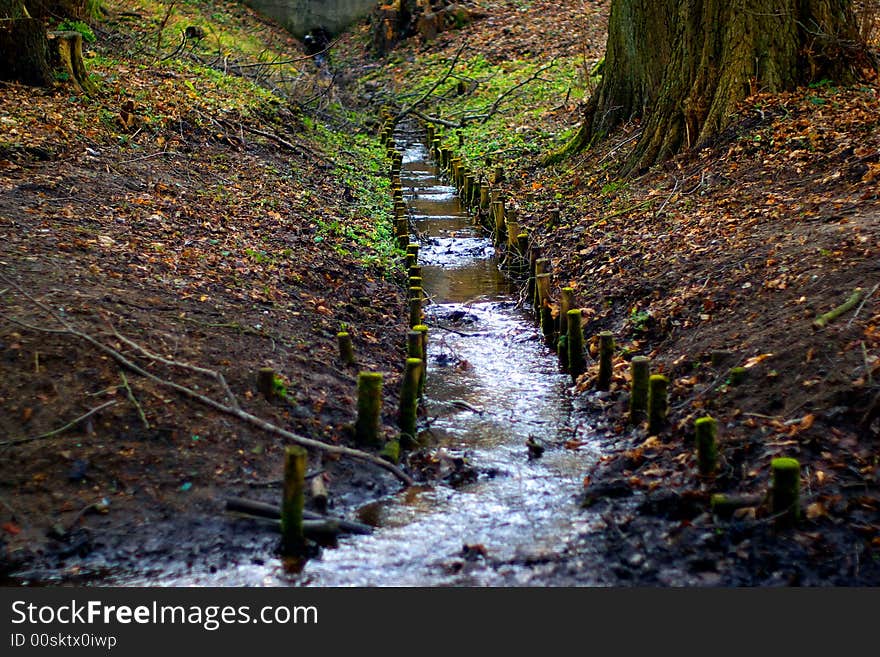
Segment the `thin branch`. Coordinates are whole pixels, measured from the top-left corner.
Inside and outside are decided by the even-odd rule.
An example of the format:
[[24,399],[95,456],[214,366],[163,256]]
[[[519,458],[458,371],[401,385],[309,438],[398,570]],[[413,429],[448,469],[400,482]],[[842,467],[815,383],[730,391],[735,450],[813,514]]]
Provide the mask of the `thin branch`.
[[142,346],[120,334],[114,327],[111,327],[116,338],[148,358],[162,363],[171,367],[178,367],[199,373],[214,379],[219,383],[230,402],[233,407],[239,407],[237,399],[229,387],[225,379],[221,373],[213,370],[177,361],[164,358],[151,352]]
[[538,78],[539,78],[541,73],[551,68],[555,65],[555,59],[547,65],[538,69],[528,78],[501,93],[489,108],[481,122],[484,124],[496,113],[502,101],[512,93]]
[[52,431],[37,436],[27,437],[0,442],[0,446],[7,446],[18,445],[51,437],[62,433],[75,426],[92,415],[108,407],[116,404],[119,400],[111,400],[92,409],[61,427]]
[[143,409],[135,397],[126,377],[123,371],[120,369],[120,376],[123,382],[129,400],[135,407],[145,429],[149,430],[151,427],[144,413]]
[[430,97],[436,89],[450,77],[462,53],[467,46],[467,42],[464,42],[459,48],[445,74],[432,85],[430,89],[415,101],[400,111],[395,118],[395,122],[400,120],[410,113],[419,105]]

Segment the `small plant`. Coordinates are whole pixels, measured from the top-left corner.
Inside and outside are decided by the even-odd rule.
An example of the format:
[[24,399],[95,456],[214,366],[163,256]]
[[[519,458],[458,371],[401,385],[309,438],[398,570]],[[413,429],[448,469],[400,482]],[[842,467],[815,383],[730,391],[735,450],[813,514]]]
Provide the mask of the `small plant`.
[[633,308],[630,314],[629,321],[633,331],[638,333],[644,331],[647,327],[647,325],[651,318],[650,312],[646,310],[639,310]]
[[78,32],[82,37],[85,42],[92,43],[96,42],[96,37],[90,26],[84,22],[79,20],[75,21],[65,20],[59,24],[58,29],[62,31],[71,31]]
[[283,378],[276,374],[273,378],[272,383],[273,396],[286,400],[288,393],[288,388],[287,384]]

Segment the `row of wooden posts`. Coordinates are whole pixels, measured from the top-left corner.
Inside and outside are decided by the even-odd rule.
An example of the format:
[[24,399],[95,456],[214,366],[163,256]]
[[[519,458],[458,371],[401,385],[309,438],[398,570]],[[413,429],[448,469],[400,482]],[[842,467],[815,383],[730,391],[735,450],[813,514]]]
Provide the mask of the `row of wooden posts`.
[[[426,127],[428,147],[436,163],[450,177],[465,207],[473,213],[473,222],[488,231],[502,256],[503,267],[510,277],[525,279],[527,299],[548,346],[557,353],[560,367],[576,381],[587,368],[581,309],[576,305],[573,287],[561,287],[556,318],[551,288],[550,260],[519,226],[516,207],[506,205],[500,183],[504,180],[504,166],[496,165],[488,176],[471,172],[430,122]],[[419,245],[409,241],[410,232],[401,181],[402,154],[394,148],[394,123],[389,114],[383,113],[383,126],[380,136],[391,163],[390,172],[395,234],[398,246],[404,252],[408,281],[408,314],[407,355],[402,378],[398,416],[399,437],[381,445],[382,373],[361,371],[357,379],[357,418],[354,426],[357,445],[382,449],[383,457],[398,463],[401,451],[417,446],[417,416],[426,376],[428,327],[423,322],[424,293],[418,257]],[[635,426],[647,421],[648,435],[660,434],[667,425],[669,379],[662,374],[650,374],[650,358],[635,355],[630,361],[631,385],[628,421]],[[306,450],[293,445],[286,450],[282,516],[282,545],[295,552],[303,546],[302,511],[304,506]],[[773,513],[784,522],[795,521],[799,516],[800,463],[794,458],[776,458],[771,461],[772,483],[771,497]],[[713,477],[718,467],[717,421],[706,416],[695,421],[697,469],[703,477]],[[610,390],[615,344],[612,332],[598,333],[599,365],[596,387],[600,390]],[[350,335],[346,330],[337,333],[340,361],[348,365],[357,364]],[[737,499],[717,493],[712,496],[712,510],[725,513],[738,505]],[[559,222],[559,209],[552,209],[549,219],[553,225]],[[463,145],[460,133],[456,143]]]
[[[494,244],[502,255],[502,266],[510,277],[526,280],[526,297],[548,346],[557,353],[560,367],[576,381],[587,368],[582,312],[576,303],[574,288],[561,287],[557,304],[552,295],[550,261],[539,244],[534,243],[520,225],[516,207],[506,202],[501,185],[505,177],[504,167],[496,164],[488,174],[478,174],[469,170],[437,127],[429,123],[426,127],[428,146],[436,162],[449,175],[466,207],[472,211],[475,225],[481,225],[493,238]],[[650,373],[650,358],[635,355],[630,362],[631,385],[628,421],[635,426],[647,421],[648,435],[659,435],[667,425],[669,380],[665,375]],[[771,461],[772,485],[771,494],[772,512],[784,522],[799,517],[799,483],[800,464],[793,458],[776,458]],[[718,423],[713,417],[701,417],[694,424],[698,472],[704,477],[713,477],[718,469]],[[612,379],[615,344],[612,332],[604,331],[597,335],[599,364],[596,386],[597,390],[609,390]],[[712,497],[712,509],[725,512],[737,500],[720,494]],[[558,208],[549,209],[549,225],[559,225],[560,213]],[[731,379],[736,379],[741,367],[731,371]],[[463,146],[461,134],[453,141]],[[554,318],[554,306],[559,309]]]

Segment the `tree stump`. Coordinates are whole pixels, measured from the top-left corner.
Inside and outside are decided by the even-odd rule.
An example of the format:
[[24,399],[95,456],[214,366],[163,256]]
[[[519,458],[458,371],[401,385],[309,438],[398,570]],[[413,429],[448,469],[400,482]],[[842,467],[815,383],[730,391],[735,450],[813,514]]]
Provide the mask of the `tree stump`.
[[96,86],[90,79],[84,64],[82,54],[82,35],[75,31],[55,31],[47,33],[54,64],[66,72],[75,86],[88,95],[95,94]]

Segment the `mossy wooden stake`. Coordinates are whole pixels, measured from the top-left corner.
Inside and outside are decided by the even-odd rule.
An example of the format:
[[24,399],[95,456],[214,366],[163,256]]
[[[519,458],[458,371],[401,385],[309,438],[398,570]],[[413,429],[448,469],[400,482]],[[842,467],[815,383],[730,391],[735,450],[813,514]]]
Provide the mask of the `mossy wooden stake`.
[[649,383],[650,371],[650,359],[645,356],[634,356],[631,361],[630,366],[632,383],[629,404],[629,423],[637,426],[647,418],[648,410]]
[[419,245],[414,243],[409,245],[406,250],[408,254],[412,253],[417,263],[419,250]]
[[540,312],[542,301],[538,283],[539,277],[545,274],[549,274],[549,270],[550,262],[548,258],[538,258],[535,262],[534,277],[535,281],[533,298],[531,299],[536,320],[540,320]]
[[409,278],[422,278],[422,267],[418,265],[414,265],[408,268]]
[[737,386],[741,385],[746,381],[748,374],[748,370],[744,367],[739,366],[732,368],[729,372],[729,379],[730,385]]
[[599,370],[597,384],[597,389],[604,391],[609,391],[613,372],[613,356],[615,347],[613,334],[609,331],[604,331],[599,334]]
[[582,313],[580,309],[573,309],[568,311],[568,330],[566,343],[568,351],[568,368],[573,380],[575,380],[586,370],[586,364],[584,352],[584,344],[582,324]]
[[777,523],[782,524],[795,524],[800,518],[800,502],[799,498],[800,482],[800,462],[793,458],[780,457],[772,459],[771,466],[772,487],[771,491],[773,515],[778,515]]
[[412,286],[408,288],[409,300],[417,300],[420,302],[422,301],[424,296],[423,289],[419,286]]
[[409,325],[411,328],[423,323],[422,304],[421,294],[418,298],[410,298],[409,303]]
[[273,368],[266,367],[260,369],[257,374],[257,389],[266,399],[271,401],[275,397],[274,384],[275,374]]
[[401,449],[411,449],[417,445],[417,415],[419,392],[420,372],[423,365],[421,358],[407,358],[401,386],[399,416],[400,436],[399,440]]
[[305,543],[303,527],[303,512],[305,496],[305,476],[307,465],[307,452],[303,447],[295,445],[286,447],[285,452],[281,514],[282,552],[287,555],[293,555],[302,553]]
[[529,269],[527,285],[527,294],[526,298],[527,302],[532,302],[535,294],[535,280],[537,265],[537,260],[541,258],[542,254],[542,247],[536,245],[530,246],[529,257]]
[[569,310],[575,307],[574,292],[573,288],[569,287],[563,287],[560,291],[559,316],[558,314],[559,324],[558,329],[559,333],[563,335],[567,334],[567,314]]
[[358,376],[357,383],[357,417],[355,427],[356,441],[358,445],[376,447],[381,444],[380,435],[380,421],[382,402],[382,387],[383,377],[382,373],[361,371]]
[[665,427],[667,422],[668,408],[668,378],[662,375],[657,374],[649,376],[648,404],[648,431],[649,435],[658,435]]
[[521,276],[525,276],[528,272],[527,257],[529,246],[529,238],[527,233],[519,233],[517,236],[517,261],[518,263],[516,273]]
[[569,372],[568,353],[568,338],[566,334],[560,334],[557,340],[557,344],[556,348],[559,361],[559,367],[562,372]]
[[421,371],[419,386],[419,395],[423,397],[427,371],[427,362],[428,326],[423,324],[419,324],[412,327],[414,331],[418,332],[421,336],[421,353],[420,357],[423,363]]
[[422,281],[423,279],[420,277],[409,277],[409,285],[411,292],[413,288],[417,288],[421,294],[423,288]]
[[345,365],[352,365],[356,363],[351,335],[347,332],[344,331],[337,334],[340,356],[340,358]]
[[485,210],[489,209],[490,200],[489,195],[490,187],[485,183],[480,186],[480,200],[479,207]]
[[504,204],[501,200],[492,202],[493,233],[495,246],[500,246],[505,235],[504,228]]
[[698,466],[699,473],[704,476],[710,476],[714,474],[717,468],[718,453],[717,448],[717,423],[715,419],[707,416],[697,419],[694,424]]

